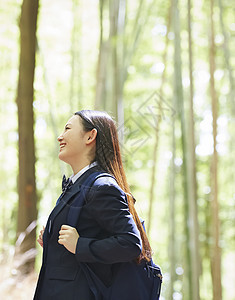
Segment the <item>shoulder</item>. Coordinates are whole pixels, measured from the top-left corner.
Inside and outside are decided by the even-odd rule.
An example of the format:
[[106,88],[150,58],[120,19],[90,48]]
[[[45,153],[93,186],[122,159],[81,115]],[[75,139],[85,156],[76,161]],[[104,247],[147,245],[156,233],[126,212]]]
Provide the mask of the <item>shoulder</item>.
[[91,188],[91,189],[93,196],[98,194],[101,195],[101,194],[106,195],[120,197],[124,199],[126,198],[125,192],[121,189],[117,182],[115,178],[110,176],[105,176],[100,175],[94,182]]
[[118,184],[115,178],[114,177],[110,177],[113,175],[107,176],[106,174],[105,176],[106,172],[103,177],[102,174],[94,181],[93,186],[99,189],[108,188],[115,188],[121,192],[124,193],[123,191]]
[[93,185],[94,187],[109,186],[114,186],[119,187],[115,178],[110,176],[112,176],[113,175],[108,176],[108,173],[103,173],[105,174],[100,174],[94,182]]

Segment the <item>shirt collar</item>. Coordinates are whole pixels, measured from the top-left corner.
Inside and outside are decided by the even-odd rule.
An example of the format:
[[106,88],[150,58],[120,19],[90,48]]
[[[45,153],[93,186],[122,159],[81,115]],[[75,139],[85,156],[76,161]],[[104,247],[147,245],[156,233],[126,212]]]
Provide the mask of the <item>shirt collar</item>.
[[98,165],[98,163],[96,161],[88,165],[82,169],[77,173],[74,175],[74,173],[71,177],[70,175],[70,180],[72,180],[73,185],[77,179],[84,173],[89,169],[93,167]]

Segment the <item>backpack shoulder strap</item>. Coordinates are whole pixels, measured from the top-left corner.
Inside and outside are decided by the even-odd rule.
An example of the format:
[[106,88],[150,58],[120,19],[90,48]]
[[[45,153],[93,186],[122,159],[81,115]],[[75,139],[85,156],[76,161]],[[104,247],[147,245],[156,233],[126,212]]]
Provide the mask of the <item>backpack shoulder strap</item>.
[[110,177],[116,180],[115,177],[108,173],[100,171],[98,171],[93,173],[87,178],[87,179],[84,183],[83,185],[89,187],[91,187],[97,179],[101,178],[102,177]]

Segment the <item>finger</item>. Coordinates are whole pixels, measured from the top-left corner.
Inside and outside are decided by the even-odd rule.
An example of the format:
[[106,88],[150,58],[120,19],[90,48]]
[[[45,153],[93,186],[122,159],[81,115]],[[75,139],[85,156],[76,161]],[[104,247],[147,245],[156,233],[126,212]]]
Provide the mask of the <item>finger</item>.
[[59,234],[64,234],[62,235],[67,234],[73,234],[74,230],[77,230],[75,228],[71,227],[67,229],[61,229],[59,232]]
[[66,241],[64,239],[60,239],[59,238],[58,243],[64,245]]
[[43,242],[42,241],[38,239],[37,241],[42,248],[43,246]]
[[72,227],[68,225],[62,225],[61,228],[62,230],[66,230],[74,228],[75,227]]
[[68,231],[66,230],[60,230],[59,233],[59,235],[67,235],[68,233]]
[[67,235],[59,235],[59,237],[57,238],[65,240],[69,239],[69,236]]

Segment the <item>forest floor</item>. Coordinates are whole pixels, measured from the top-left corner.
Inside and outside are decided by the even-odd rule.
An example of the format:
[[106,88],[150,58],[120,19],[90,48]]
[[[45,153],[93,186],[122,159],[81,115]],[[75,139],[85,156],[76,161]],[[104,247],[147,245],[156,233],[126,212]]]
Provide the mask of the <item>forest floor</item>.
[[20,300],[32,300],[33,298],[34,293],[38,274],[34,272],[31,273],[26,276],[21,276],[20,278],[12,273],[12,271],[11,267],[7,264],[0,263],[0,291],[1,299],[8,300],[13,300],[11,299]]

